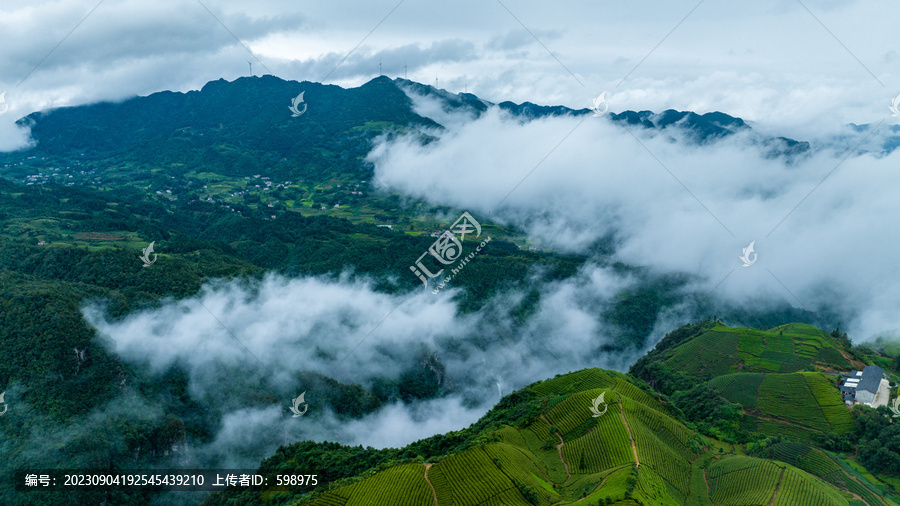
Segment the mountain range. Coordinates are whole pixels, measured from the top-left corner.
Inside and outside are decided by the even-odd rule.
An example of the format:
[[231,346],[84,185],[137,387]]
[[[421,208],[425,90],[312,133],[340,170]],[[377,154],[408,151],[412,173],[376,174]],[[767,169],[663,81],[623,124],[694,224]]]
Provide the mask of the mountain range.
[[[0,385],[6,385],[0,449],[11,469],[51,467],[130,469],[203,462],[194,449],[216,446],[229,415],[285,405],[306,385],[306,401],[346,424],[397,405],[412,407],[466,393],[460,385],[478,374],[448,370],[445,358],[426,346],[391,356],[390,372],[375,372],[350,384],[308,369],[275,380],[243,364],[221,366],[219,388],[198,395],[197,380],[187,361],[162,366],[124,358],[111,340],[97,329],[97,321],[121,325],[186,300],[200,300],[226,281],[245,283],[251,295],[275,275],[337,283],[355,279],[376,294],[411,297],[422,284],[408,269],[461,210],[407,198],[381,185],[367,156],[378,138],[408,135],[427,145],[450,127],[416,110],[417,99],[437,102],[446,113],[476,118],[494,108],[522,123],[555,116],[593,117],[593,110],[487,101],[468,93],[455,94],[407,80],[379,77],[355,89],[264,76],[210,82],[198,91],[155,93],[147,97],[36,112],[17,121],[31,132],[32,145],[0,156]],[[626,373],[591,368],[536,382],[505,396],[484,417],[466,429],[430,437],[398,449],[376,449],[308,441],[287,444],[271,434],[253,434],[265,442],[239,456],[267,473],[317,469],[324,484],[315,490],[230,491],[203,499],[209,504],[890,504],[900,457],[887,408],[846,407],[835,399],[834,373],[877,363],[893,377],[896,369],[886,350],[855,346],[837,328],[837,317],[784,305],[761,308],[729,307],[708,295],[686,293],[690,276],[658,273],[615,260],[616,239],[604,238],[577,254],[536,247],[522,230],[485,219],[481,224],[492,245],[454,279],[454,301],[462,317],[495,310],[499,322],[464,340],[447,339],[448,350],[484,350],[487,342],[515,347],[546,296],[543,287],[570,280],[592,262],[634,281],[596,311],[611,339],[597,345],[597,354],[640,357],[664,312],[690,300],[698,323],[673,330]],[[762,135],[744,120],[725,114],[667,110],[611,113],[605,116],[614,125],[701,147],[746,134],[765,157],[782,157],[787,164],[810,153],[812,142]],[[148,491],[88,491],[70,498],[18,494],[4,479],[0,497],[7,504],[42,504],[51,499],[132,504],[164,499]],[[156,255],[148,268],[138,258],[150,243]],[[293,117],[290,106],[302,98],[303,113]],[[554,360],[553,350],[541,351],[542,360]],[[589,408],[607,406],[599,417]],[[335,359],[320,348],[321,360]]]

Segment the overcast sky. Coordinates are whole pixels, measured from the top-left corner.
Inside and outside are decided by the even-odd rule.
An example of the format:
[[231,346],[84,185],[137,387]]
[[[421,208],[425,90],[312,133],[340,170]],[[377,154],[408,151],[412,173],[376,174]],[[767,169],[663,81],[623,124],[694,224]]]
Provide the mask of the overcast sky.
[[732,1],[617,2],[459,1],[449,3],[385,0],[322,2],[210,0],[158,0],[150,3],[124,0],[5,0],[0,8],[0,91],[5,91],[9,111],[0,118],[0,135],[11,135],[10,122],[37,109],[146,95],[161,90],[187,91],[219,78],[230,80],[249,73],[248,59],[255,74],[271,73],[283,78],[356,86],[378,75],[379,60],[386,76],[401,76],[456,92],[466,90],[494,102],[506,100],[588,107],[591,98],[607,90],[611,110],[639,109],[720,110],[801,138],[809,127],[872,122],[889,117],[890,99],[900,93],[900,39],[896,27],[896,3],[821,0],[740,2]]

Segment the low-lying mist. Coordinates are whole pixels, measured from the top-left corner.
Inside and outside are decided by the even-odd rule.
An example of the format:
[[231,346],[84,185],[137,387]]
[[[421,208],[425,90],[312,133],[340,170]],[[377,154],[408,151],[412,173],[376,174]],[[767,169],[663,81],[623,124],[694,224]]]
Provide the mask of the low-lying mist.
[[[259,281],[238,280],[209,283],[196,297],[168,301],[157,308],[141,311],[119,320],[108,319],[101,304],[86,306],[83,313],[110,349],[128,363],[161,378],[174,367],[188,374],[188,394],[215,418],[217,427],[213,441],[194,442],[180,458],[210,466],[254,466],[282,444],[309,439],[379,447],[397,447],[437,433],[462,429],[482,416],[501,396],[537,380],[592,366],[624,371],[643,351],[632,347],[616,353],[603,350],[616,345],[618,330],[605,323],[602,314],[616,294],[634,284],[636,280],[595,264],[586,264],[576,276],[537,287],[542,294],[536,307],[524,321],[510,317],[510,309],[524,297],[520,291],[496,294],[481,310],[465,314],[458,309],[453,287],[434,295],[429,289],[396,296],[376,291],[371,280],[354,276],[287,278],[272,274]],[[321,376],[373,390],[382,380],[397,381],[405,371],[418,368],[434,375],[440,387],[435,396],[419,399],[395,398],[359,418],[336,414],[323,398]],[[683,308],[667,312],[652,341],[691,318]],[[289,410],[292,399],[304,392],[310,411],[295,418]]]
[[[842,327],[857,341],[900,334],[896,308],[900,302],[900,274],[891,259],[900,246],[895,217],[900,216],[898,151],[885,155],[880,146],[890,131],[887,126],[862,130],[823,124],[813,141],[807,154],[796,156],[771,156],[771,146],[762,144],[760,133],[745,131],[707,143],[697,143],[691,130],[676,125],[660,130],[612,122],[607,116],[555,116],[526,121],[493,107],[479,117],[446,110],[439,101],[409,92],[420,114],[437,114],[448,130],[429,132],[439,140],[424,145],[413,135],[386,138],[370,152],[377,180],[385,188],[438,205],[465,209],[474,215],[521,227],[537,245],[582,253],[600,238],[615,237],[615,258],[626,264],[649,267],[656,272],[689,275],[695,292],[707,294],[724,303],[753,313],[762,305],[786,301],[799,310],[837,312]],[[753,264],[745,268],[739,257],[753,241]]]

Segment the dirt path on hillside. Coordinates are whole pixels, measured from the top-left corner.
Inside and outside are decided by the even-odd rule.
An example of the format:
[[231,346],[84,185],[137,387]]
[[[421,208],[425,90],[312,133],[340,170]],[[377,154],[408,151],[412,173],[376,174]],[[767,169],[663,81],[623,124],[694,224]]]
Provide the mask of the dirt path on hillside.
[[[855,481],[862,487],[872,493],[873,496],[879,501],[878,505],[882,506],[886,506],[888,504],[880,498],[877,493],[872,492],[869,488],[858,479],[845,470],[840,465],[832,456],[827,454],[828,453],[822,452],[829,458],[833,461],[840,467],[844,475]],[[859,500],[867,504],[869,504],[860,497]]]
[[612,469],[601,481],[588,495],[569,504],[575,504],[585,500],[592,494],[602,487],[605,482],[617,471],[624,468],[628,467],[628,464],[622,465]]
[[768,506],[773,506],[774,502],[776,498],[782,482],[783,476],[786,470],[786,468],[782,468],[782,470],[779,476],[779,478],[772,496],[768,504]]
[[620,396],[619,395],[620,412],[620,416],[622,421],[625,426],[628,433],[633,452],[634,457],[635,459],[636,467],[640,466],[638,455],[635,442],[631,431],[626,419],[624,415],[624,407]]
[[425,464],[425,471],[424,476],[425,480],[428,484],[432,491],[434,500],[434,506],[438,506],[438,501],[436,491],[433,485],[430,481],[428,477],[428,471],[432,465],[430,462]]
[[707,498],[711,504],[711,500],[709,492],[709,484],[707,479],[706,470],[707,469],[702,469],[703,476],[706,487],[706,494]]
[[[564,440],[562,436],[557,431],[556,435],[560,438],[560,443],[555,447],[557,448],[560,460],[563,464],[567,477],[563,484],[567,483],[571,478],[571,476],[568,465],[565,461],[562,453],[562,449],[564,445]],[[541,417],[548,425],[552,425],[542,413]]]

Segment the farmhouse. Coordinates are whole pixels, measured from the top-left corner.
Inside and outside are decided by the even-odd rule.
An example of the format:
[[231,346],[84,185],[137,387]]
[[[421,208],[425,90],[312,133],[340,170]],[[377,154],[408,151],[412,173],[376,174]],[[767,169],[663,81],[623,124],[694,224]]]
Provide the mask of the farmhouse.
[[[884,370],[877,366],[869,365],[861,371],[854,370],[848,374],[842,374],[841,384],[838,389],[842,392],[845,403],[849,405],[856,404],[864,404],[870,406],[876,405],[876,396],[880,400],[887,393],[888,383],[884,378]],[[882,392],[878,391],[886,390]]]

